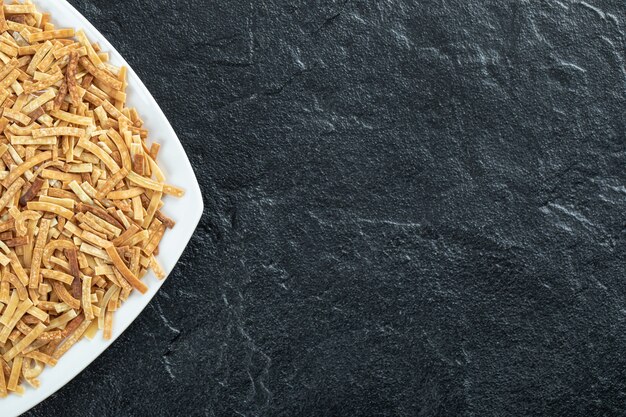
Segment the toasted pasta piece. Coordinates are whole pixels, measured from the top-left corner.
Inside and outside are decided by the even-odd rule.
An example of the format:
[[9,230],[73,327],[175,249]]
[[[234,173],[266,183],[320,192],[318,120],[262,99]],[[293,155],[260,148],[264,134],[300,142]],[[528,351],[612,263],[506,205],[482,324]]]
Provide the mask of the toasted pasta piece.
[[77,144],[77,146],[82,148],[95,155],[98,159],[102,161],[110,171],[114,173],[119,172],[120,168],[112,157],[101,148],[95,144],[81,138]]
[[139,175],[131,171],[127,177],[133,183],[146,189],[153,190],[159,192],[163,192],[163,185],[155,181],[145,177]]
[[137,187],[133,187],[128,189],[120,190],[109,192],[106,196],[107,199],[112,200],[118,200],[131,199],[135,197],[139,197],[141,195],[145,192],[144,188]]
[[79,325],[76,329],[53,354],[53,357],[58,360],[61,357],[77,342],[81,339],[84,333],[91,324],[91,320],[86,320]]
[[54,136],[68,136],[81,137],[85,135],[85,130],[81,128],[67,127],[55,127],[51,128],[42,128],[32,131],[33,138],[45,137]]
[[40,272],[43,277],[49,279],[55,280],[69,285],[74,281],[74,277],[66,273],[57,270],[43,269]]
[[126,168],[122,168],[110,177],[97,192],[96,197],[99,200],[101,200],[107,196],[109,192],[115,188],[129,173]]
[[44,179],[37,177],[32,184],[24,194],[20,197],[19,204],[22,206],[24,206],[36,196],[40,191],[44,183]]
[[25,349],[41,335],[46,329],[46,324],[40,323],[29,333],[17,343],[8,351],[2,356],[5,361],[9,361],[11,360]]
[[2,182],[3,187],[9,187],[15,181],[21,177],[27,171],[49,159],[52,157],[52,153],[48,151],[49,152],[43,152],[38,154],[26,161],[15,167],[15,169],[11,170],[9,175]]
[[18,390],[18,385],[22,367],[22,364],[24,360],[23,356],[19,355],[13,360],[13,364],[10,375],[9,380],[7,384],[7,390],[17,392]]
[[145,293],[148,289],[146,285],[135,276],[127,267],[118,254],[117,249],[113,246],[106,247],[106,251],[113,263],[113,264],[123,277],[134,287],[142,293]]
[[29,210],[50,212],[59,216],[63,217],[68,220],[71,220],[74,214],[72,211],[61,206],[56,204],[44,202],[28,202],[27,206]]
[[49,281],[52,285],[54,293],[64,302],[74,310],[80,310],[80,301],[76,299],[70,294],[62,283],[58,281]]
[[86,126],[90,126],[94,124],[93,118],[91,117],[82,116],[70,113],[60,110],[54,110],[49,114],[53,117],[60,120],[77,125]]
[[62,29],[46,31],[31,34],[28,38],[29,43],[33,43],[42,41],[55,39],[60,38],[68,38],[73,37],[75,33],[74,29]]
[[57,363],[58,361],[50,356],[43,353],[39,351],[33,351],[28,353],[24,354],[24,357],[27,357],[36,360],[45,364],[49,366],[54,367]]

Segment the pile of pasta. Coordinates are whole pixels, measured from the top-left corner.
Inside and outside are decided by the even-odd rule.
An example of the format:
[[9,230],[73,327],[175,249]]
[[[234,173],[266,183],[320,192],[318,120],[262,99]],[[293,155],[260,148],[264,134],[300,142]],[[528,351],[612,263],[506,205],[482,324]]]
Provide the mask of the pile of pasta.
[[40,13],[30,2],[5,4],[0,1],[0,357],[0,397],[24,392],[24,382],[34,387],[39,387],[38,377],[46,365],[53,366],[83,336],[92,337],[101,329],[105,339],[111,338],[113,314],[135,289],[142,293],[148,290],[142,279],[150,268],[159,279],[165,275],[155,256],[166,229],[174,226],[174,222],[161,212],[164,195],[183,196],[183,190],[165,183],[164,175],[156,162],[160,145],[146,143],[147,132],[137,111],[126,107],[126,69],[110,66],[107,53],[89,41],[83,32],[68,28],[56,28],[46,13]]

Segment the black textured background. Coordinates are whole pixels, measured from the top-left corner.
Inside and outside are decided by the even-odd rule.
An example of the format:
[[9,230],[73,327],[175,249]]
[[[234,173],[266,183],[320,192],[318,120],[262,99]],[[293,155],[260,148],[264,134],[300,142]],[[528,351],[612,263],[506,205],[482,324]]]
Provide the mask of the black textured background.
[[78,378],[26,416],[393,416],[593,416],[626,414],[626,249],[624,211],[626,206],[625,91],[626,2],[608,1],[350,0],[221,0],[71,0],[119,50],[149,87],[178,133],[199,176],[205,199],[205,216],[179,264],[150,306],[119,340]]

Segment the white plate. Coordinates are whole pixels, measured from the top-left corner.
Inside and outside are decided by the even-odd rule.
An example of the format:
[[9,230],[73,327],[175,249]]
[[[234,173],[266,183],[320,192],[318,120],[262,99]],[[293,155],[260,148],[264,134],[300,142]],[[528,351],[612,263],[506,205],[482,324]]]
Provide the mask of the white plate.
[[[170,197],[165,198],[164,213],[176,220],[176,227],[167,231],[160,246],[159,260],[167,274],[171,272],[189,241],[201,217],[203,210],[203,203],[200,188],[187,156],[177,136],[163,113],[143,83],[120,55],[100,33],[72,6],[64,0],[35,0],[38,10],[50,13],[54,24],[59,28],[64,27],[83,29],[92,42],[99,42],[104,52],[109,52],[111,64],[128,67],[128,102],[130,107],[136,107],[149,132],[148,141],[153,140],[161,144],[158,163],[166,175],[168,183],[184,187],[187,192],[182,199]],[[65,385],[109,347],[139,315],[163,284],[150,273],[144,280],[150,289],[144,296],[135,291],[115,314],[112,341],[103,341],[101,332],[91,341],[85,339],[70,349],[54,368],[47,367],[40,377],[41,387],[36,390],[27,387],[25,395],[21,397],[13,395],[0,400],[0,417],[13,417],[25,412],[42,401]]]

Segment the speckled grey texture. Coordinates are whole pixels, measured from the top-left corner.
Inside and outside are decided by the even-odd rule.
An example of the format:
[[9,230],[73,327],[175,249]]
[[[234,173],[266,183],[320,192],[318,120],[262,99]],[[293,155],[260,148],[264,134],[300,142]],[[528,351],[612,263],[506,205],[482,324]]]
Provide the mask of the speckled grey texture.
[[157,99],[185,145],[205,194],[206,213],[182,260],[151,305],[118,341],[73,382],[26,416],[376,416],[585,416],[626,415],[626,245],[624,223],[626,200],[625,88],[626,3],[622,1],[525,1],[431,0],[332,1],[74,0],[75,4],[125,56]]

